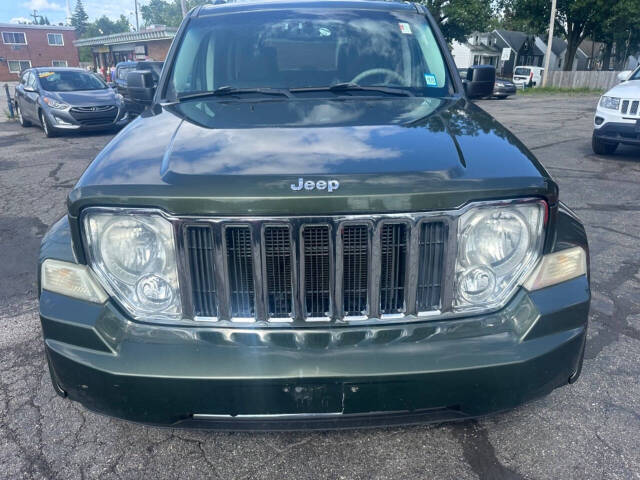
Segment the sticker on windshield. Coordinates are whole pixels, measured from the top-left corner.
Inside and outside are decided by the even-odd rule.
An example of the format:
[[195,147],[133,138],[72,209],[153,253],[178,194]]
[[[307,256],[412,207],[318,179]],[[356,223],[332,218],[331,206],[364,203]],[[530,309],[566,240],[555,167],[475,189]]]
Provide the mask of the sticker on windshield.
[[433,74],[424,74],[425,81],[427,86],[432,87],[436,87],[437,85],[437,80],[435,75]]
[[42,72],[37,75],[41,78],[45,78],[54,74],[54,72]]
[[412,33],[411,28],[409,24],[404,22],[400,22],[398,23],[401,33],[411,35]]

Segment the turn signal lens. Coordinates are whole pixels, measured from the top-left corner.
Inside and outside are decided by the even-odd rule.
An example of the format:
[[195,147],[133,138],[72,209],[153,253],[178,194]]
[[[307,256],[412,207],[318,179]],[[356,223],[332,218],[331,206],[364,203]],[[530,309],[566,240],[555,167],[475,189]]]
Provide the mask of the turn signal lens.
[[95,303],[104,303],[108,297],[106,293],[94,278],[92,273],[87,266],[51,259],[46,259],[43,263],[41,269],[41,289],[84,300]]
[[568,249],[545,255],[539,264],[529,277],[522,285],[529,291],[538,290],[553,285],[587,274],[587,256],[585,251],[581,246]]

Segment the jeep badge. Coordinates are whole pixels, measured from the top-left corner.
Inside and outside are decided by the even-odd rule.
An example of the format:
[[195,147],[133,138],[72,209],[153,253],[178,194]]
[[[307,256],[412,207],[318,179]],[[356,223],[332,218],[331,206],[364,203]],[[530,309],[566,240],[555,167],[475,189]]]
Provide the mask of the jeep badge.
[[291,189],[295,191],[299,191],[303,189],[308,190],[315,190],[313,189],[323,190],[327,189],[329,193],[338,189],[340,184],[338,180],[330,180],[326,181],[322,180],[315,181],[311,180],[304,181],[304,180],[301,176],[298,180],[298,184],[290,184]]

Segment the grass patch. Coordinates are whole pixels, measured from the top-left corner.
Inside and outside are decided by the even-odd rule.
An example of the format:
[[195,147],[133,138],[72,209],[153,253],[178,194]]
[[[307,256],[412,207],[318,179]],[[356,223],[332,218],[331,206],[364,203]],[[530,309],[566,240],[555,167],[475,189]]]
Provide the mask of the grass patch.
[[543,87],[535,87],[533,88],[527,88],[523,90],[518,87],[517,93],[520,95],[544,95],[553,94],[576,95],[601,95],[606,91],[602,89],[592,89],[584,87],[578,88]]

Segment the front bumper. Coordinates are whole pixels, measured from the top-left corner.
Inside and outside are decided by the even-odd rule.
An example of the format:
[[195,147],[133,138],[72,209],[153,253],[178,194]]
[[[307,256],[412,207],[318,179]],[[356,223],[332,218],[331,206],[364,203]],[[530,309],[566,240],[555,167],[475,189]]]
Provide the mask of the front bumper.
[[590,295],[586,276],[532,293],[521,290],[507,307],[497,313],[465,319],[361,327],[282,329],[199,328],[160,326],[131,322],[110,302],[100,306],[45,291],[41,293],[40,312],[47,354],[55,388],[92,410],[133,421],[169,426],[256,429],[339,428],[446,420],[478,416],[510,408],[547,393],[577,378],[583,355]]
[[[78,120],[67,110],[60,110],[49,108],[44,108],[43,110],[51,126],[56,129],[63,130],[89,131],[109,129],[110,128],[119,128],[125,126],[129,121],[129,116],[123,104],[118,110],[114,120],[109,122],[94,124],[86,124]],[[87,117],[90,119],[90,115]]]
[[496,96],[504,96],[515,95],[517,91],[517,89],[515,85],[511,85],[507,86],[496,86],[494,89],[493,95]]
[[603,141],[610,143],[617,143],[640,146],[640,123],[632,122],[607,122],[598,128],[594,128],[594,136]]

